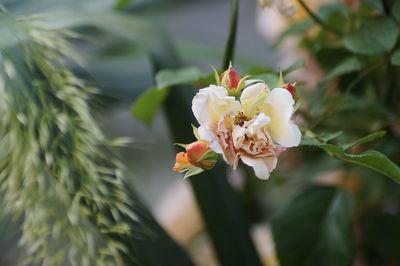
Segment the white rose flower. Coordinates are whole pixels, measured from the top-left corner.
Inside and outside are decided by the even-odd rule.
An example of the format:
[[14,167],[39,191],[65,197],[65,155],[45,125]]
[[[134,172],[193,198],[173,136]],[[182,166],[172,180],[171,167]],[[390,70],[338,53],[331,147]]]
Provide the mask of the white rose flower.
[[283,88],[276,88],[270,91],[264,83],[252,81],[242,92],[239,101],[232,96],[228,96],[229,93],[225,87],[212,85],[199,91],[194,98],[192,104],[192,110],[199,124],[198,133],[200,139],[208,142],[211,149],[215,152],[221,154],[227,163],[235,168],[239,160],[253,168],[256,176],[261,179],[267,179],[276,166],[278,155],[288,147],[299,146],[301,135],[299,128],[290,120],[294,110],[294,101],[290,92]]
[[233,113],[241,109],[240,103],[232,96],[228,96],[226,88],[214,85],[210,85],[209,87],[204,88],[199,91],[193,99],[192,104],[192,109],[193,113],[200,125],[205,127],[209,129],[217,124],[216,123],[226,114],[229,113]]

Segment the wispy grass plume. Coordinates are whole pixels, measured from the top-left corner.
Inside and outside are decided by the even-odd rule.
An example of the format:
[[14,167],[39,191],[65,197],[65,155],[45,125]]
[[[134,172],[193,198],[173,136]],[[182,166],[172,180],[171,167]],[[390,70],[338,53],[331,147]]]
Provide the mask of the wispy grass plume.
[[74,53],[67,40],[75,36],[69,32],[46,27],[36,18],[12,18],[0,13],[0,20],[8,22],[0,30],[8,32],[0,43],[0,191],[6,212],[22,218],[22,236],[20,242],[27,254],[25,262],[46,265],[122,265],[124,258],[129,255],[123,238],[130,236],[134,233],[137,220],[133,206],[125,188],[119,162],[112,155],[109,151],[108,143],[91,114],[88,103],[93,92],[84,82],[76,77],[66,66],[65,59],[73,57]]

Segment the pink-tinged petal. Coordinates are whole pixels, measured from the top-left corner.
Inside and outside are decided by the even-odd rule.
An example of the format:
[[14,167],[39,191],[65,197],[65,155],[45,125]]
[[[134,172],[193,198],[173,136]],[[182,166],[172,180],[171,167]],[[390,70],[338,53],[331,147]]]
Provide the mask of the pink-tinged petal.
[[227,90],[223,87],[211,85],[209,87],[202,89],[197,93],[193,99],[192,104],[192,110],[194,115],[198,121],[200,125],[205,126],[209,128],[220,120],[220,119],[224,114],[236,112],[241,110],[240,102],[236,101],[234,97],[228,95]]
[[203,126],[200,126],[198,129],[198,133],[201,140],[204,140],[209,142],[210,143],[209,145],[212,150],[217,153],[222,154],[223,154],[223,149],[219,143],[218,137],[210,130]]
[[265,180],[269,178],[270,174],[271,171],[275,169],[277,162],[277,158],[275,157],[257,158],[253,158],[246,156],[241,155],[241,160],[247,165],[253,168],[256,176],[260,179]]
[[281,145],[285,147],[291,147],[298,146],[300,142],[301,138],[301,133],[298,127],[291,120],[291,118],[293,111],[294,100],[293,100],[292,96],[288,90],[280,88],[275,88],[270,92],[265,101],[266,105],[264,111],[271,119],[271,121],[268,127],[270,134],[274,141]]

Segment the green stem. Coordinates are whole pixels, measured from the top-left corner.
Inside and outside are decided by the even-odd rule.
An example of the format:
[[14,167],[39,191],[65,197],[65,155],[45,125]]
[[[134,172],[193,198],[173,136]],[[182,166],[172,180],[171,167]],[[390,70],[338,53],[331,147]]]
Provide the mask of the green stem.
[[236,36],[237,29],[238,15],[238,0],[232,0],[231,3],[231,9],[230,26],[228,38],[226,43],[224,55],[222,63],[222,66],[223,70],[227,69],[229,66],[231,61],[233,61],[234,57],[234,52]]
[[335,33],[340,36],[341,36],[344,34],[333,27],[327,24],[322,20],[315,14],[313,12],[307,5],[303,0],[298,0],[299,3],[304,9],[311,18],[318,24],[323,28],[325,28],[325,29]]
[[388,2],[386,1],[388,0],[381,0],[381,3],[384,10],[384,12],[386,15],[390,15],[391,13],[390,6]]

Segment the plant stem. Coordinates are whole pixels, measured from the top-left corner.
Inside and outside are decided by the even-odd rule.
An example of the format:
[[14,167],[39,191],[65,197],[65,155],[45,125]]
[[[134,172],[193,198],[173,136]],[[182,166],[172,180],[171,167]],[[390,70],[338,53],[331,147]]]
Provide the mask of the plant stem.
[[231,61],[233,61],[235,44],[237,28],[238,16],[238,0],[232,0],[231,3],[231,8],[230,25],[228,38],[226,43],[224,55],[222,65],[223,70],[227,69],[229,66]]
[[391,13],[390,6],[388,2],[386,1],[388,0],[381,0],[381,3],[383,7],[384,11],[384,12],[386,15],[390,15]]
[[315,14],[313,12],[307,5],[303,0],[298,0],[299,3],[304,9],[307,13],[314,21],[315,22],[325,29],[335,33],[340,36],[344,35],[343,34],[343,33],[331,26],[327,24],[323,21]]

